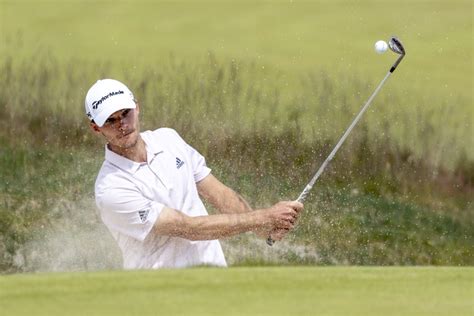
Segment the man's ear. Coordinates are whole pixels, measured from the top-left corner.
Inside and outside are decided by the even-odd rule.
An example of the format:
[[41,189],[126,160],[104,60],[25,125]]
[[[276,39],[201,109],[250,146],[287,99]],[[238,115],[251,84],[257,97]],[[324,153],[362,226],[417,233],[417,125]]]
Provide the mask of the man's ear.
[[90,122],[90,126],[93,131],[93,132],[98,133],[100,133],[100,127],[94,122]]
[[139,100],[135,100],[135,102],[136,106],[135,111],[137,111],[138,114],[140,111],[140,105],[138,101]]

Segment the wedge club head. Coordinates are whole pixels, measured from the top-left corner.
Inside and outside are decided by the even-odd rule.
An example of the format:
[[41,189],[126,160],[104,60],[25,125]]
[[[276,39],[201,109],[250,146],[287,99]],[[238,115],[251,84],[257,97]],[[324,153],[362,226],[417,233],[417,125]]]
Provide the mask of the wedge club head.
[[405,55],[405,50],[402,43],[401,42],[398,38],[393,36],[394,37],[391,37],[388,44],[390,49],[397,54],[404,55]]
[[389,41],[388,43],[389,49],[400,56],[398,58],[391,68],[390,71],[392,73],[394,72],[398,65],[404,57],[406,53],[404,46],[398,38],[394,36],[392,36]]

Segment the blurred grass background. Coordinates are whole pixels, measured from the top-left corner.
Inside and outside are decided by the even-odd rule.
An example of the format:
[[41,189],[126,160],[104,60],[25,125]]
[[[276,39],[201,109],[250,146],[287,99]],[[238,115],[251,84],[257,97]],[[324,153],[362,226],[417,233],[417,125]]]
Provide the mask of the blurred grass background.
[[374,101],[372,107],[343,147],[309,198],[300,226],[286,241],[269,248],[249,234],[223,241],[231,264],[412,264],[473,265],[474,215],[472,204],[474,164],[472,81],[472,4],[468,1],[304,1],[259,1],[255,2],[207,1],[150,2],[146,1],[69,1],[0,1],[0,125],[0,174],[0,271],[58,270],[115,268],[120,266],[116,247],[98,220],[93,201],[93,183],[103,158],[103,144],[90,133],[83,111],[83,96],[94,81],[107,76],[127,83],[142,104],[143,129],[173,126],[190,143],[206,156],[208,164],[219,178],[243,194],[255,206],[266,206],[280,199],[295,199],[394,61],[394,54],[377,55],[372,48],[375,41],[397,34],[406,46],[408,55]]

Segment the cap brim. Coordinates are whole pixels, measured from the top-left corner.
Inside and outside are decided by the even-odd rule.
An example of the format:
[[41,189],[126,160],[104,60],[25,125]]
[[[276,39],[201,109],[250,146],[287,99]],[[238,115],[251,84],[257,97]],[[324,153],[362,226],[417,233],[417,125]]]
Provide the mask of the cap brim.
[[119,99],[115,98],[113,104],[104,104],[103,109],[100,113],[93,118],[94,122],[100,127],[102,127],[106,120],[114,113],[121,110],[126,109],[134,109],[136,108],[136,104],[132,99],[128,98],[121,98]]

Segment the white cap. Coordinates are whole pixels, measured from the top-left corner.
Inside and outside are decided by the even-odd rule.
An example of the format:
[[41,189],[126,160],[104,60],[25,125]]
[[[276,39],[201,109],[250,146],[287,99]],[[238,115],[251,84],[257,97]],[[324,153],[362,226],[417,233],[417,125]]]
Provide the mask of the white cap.
[[124,109],[133,109],[137,107],[132,92],[122,83],[113,79],[103,79],[97,81],[89,90],[85,99],[85,108],[86,114],[92,122],[92,119],[101,128],[108,117],[117,111]]

